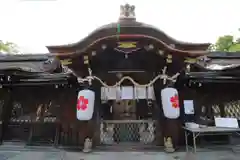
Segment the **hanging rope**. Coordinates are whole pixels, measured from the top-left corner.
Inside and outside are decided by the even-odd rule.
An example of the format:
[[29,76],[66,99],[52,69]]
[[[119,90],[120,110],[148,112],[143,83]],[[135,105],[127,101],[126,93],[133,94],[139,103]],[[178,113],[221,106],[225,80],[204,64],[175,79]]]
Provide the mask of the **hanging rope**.
[[113,85],[109,85],[107,84],[102,80],[99,77],[95,76],[92,75],[92,71],[91,68],[88,68],[89,76],[88,76],[85,78],[78,77],[77,74],[72,71],[73,75],[74,75],[79,78],[77,78],[78,83],[81,83],[88,82],[90,86],[92,84],[92,80],[96,79],[97,80],[103,85],[101,86],[108,87],[120,87],[123,82],[123,81],[127,80],[131,81],[134,86],[137,87],[149,87],[153,85],[158,79],[163,79],[163,84],[165,85],[167,80],[171,81],[172,82],[176,82],[177,77],[181,74],[179,72],[172,76],[168,76],[166,73],[167,67],[164,67],[162,70],[162,74],[160,74],[150,81],[149,83],[145,84],[140,84],[134,80],[134,79],[129,76],[125,76],[120,79],[117,83]]
[[119,86],[124,82],[122,81],[128,80],[132,82],[134,86],[139,87],[147,87],[151,86],[159,79],[163,79],[164,81],[168,80],[174,82],[176,82],[177,77],[181,74],[180,73],[176,73],[175,75],[171,77],[165,74],[162,74],[157,76],[152,80],[148,83],[146,84],[140,84],[133,79],[129,76],[125,76],[121,78],[118,82],[115,83],[117,84],[111,85],[106,84],[103,80],[102,81],[99,77],[95,76],[88,76],[85,78],[78,78],[78,82],[81,83],[87,82],[91,81],[95,79],[99,81],[104,87],[115,87]]

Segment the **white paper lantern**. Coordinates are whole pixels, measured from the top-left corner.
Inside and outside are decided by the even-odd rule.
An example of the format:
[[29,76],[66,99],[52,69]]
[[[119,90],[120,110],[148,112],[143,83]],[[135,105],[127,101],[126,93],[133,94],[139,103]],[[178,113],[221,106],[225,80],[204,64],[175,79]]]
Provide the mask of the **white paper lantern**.
[[82,90],[78,93],[77,108],[76,106],[77,112],[77,119],[81,121],[86,121],[92,119],[94,110],[95,94],[92,90],[86,89]]
[[166,88],[162,90],[161,93],[162,104],[164,116],[170,119],[177,119],[180,115],[180,109],[179,104],[178,91],[174,88]]

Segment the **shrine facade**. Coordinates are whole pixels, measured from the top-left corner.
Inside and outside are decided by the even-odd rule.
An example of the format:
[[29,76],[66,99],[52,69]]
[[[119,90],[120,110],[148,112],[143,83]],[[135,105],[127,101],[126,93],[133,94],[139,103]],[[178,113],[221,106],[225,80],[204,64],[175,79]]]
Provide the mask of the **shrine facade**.
[[[160,30],[150,25],[136,21],[135,7],[127,4],[120,7],[120,16],[118,22],[108,24],[98,28],[80,41],[72,44],[53,46],[47,46],[50,53],[35,55],[0,55],[1,108],[0,112],[1,128],[0,134],[1,142],[12,141],[19,141],[32,145],[39,144],[46,145],[83,147],[87,152],[96,146],[134,146],[138,147],[155,146],[164,146],[166,152],[172,152],[185,143],[182,127],[187,120],[205,124],[212,125],[214,117],[233,117],[240,118],[239,91],[234,88],[239,87],[239,61],[240,57],[238,53],[208,52],[209,43],[189,43],[176,40]],[[183,103],[187,101],[192,103],[193,109],[188,115]],[[92,106],[91,116],[82,114]],[[82,95],[83,91],[94,95],[87,98]],[[172,94],[169,98],[168,93]]]

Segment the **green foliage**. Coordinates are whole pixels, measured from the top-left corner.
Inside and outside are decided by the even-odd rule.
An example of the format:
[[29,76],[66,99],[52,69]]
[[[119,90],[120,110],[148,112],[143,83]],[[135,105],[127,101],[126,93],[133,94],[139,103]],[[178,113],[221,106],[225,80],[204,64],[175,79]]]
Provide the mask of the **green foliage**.
[[240,43],[236,43],[234,44],[229,48],[229,52],[233,52],[240,51]]
[[19,51],[18,46],[16,44],[9,42],[3,42],[1,39],[0,41],[0,52],[7,53],[18,53]]
[[[239,38],[236,40],[233,39],[235,38],[231,35],[227,35],[219,37],[216,43],[210,46],[209,50],[214,51],[218,51],[233,52],[240,51],[240,38]],[[240,29],[239,30],[240,32]]]
[[208,51],[215,51],[216,50],[215,45],[216,44],[212,44],[208,47]]
[[227,35],[219,37],[215,45],[215,49],[218,51],[229,51],[229,50],[234,43],[234,39],[233,36],[229,35]]

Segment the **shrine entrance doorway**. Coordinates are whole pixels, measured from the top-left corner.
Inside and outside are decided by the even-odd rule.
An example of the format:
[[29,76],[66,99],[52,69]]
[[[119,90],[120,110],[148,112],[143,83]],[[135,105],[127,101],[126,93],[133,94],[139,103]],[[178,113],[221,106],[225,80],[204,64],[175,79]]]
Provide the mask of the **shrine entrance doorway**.
[[137,97],[130,99],[121,99],[122,95],[116,99],[106,100],[106,96],[102,101],[101,110],[100,136],[100,144],[107,146],[114,146],[112,145],[122,146],[126,149],[127,146],[131,147],[141,147],[161,145],[161,140],[158,139],[162,137],[161,134],[161,130],[157,120],[156,115],[158,108],[156,104],[154,96],[154,92],[149,92],[145,95],[148,95],[148,99],[144,98],[145,99],[134,99]]

